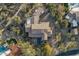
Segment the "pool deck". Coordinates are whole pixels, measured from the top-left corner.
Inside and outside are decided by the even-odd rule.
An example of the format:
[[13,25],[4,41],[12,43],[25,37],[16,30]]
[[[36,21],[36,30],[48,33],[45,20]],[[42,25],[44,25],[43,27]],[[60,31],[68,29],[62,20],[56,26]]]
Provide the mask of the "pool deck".
[[3,52],[0,56],[6,56],[11,52],[9,48],[7,51]]

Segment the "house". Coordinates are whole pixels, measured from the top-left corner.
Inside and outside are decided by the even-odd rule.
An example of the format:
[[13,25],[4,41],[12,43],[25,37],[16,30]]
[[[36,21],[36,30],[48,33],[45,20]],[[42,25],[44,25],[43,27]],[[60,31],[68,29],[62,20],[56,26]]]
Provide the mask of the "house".
[[69,10],[79,7],[79,3],[70,3],[68,4],[69,6]]
[[[79,24],[79,3],[69,3],[69,8],[71,8],[69,10],[71,14],[71,17],[69,16],[71,18],[71,17],[74,17]],[[70,10],[71,9],[71,10]]]
[[51,23],[47,22],[40,22],[40,14],[41,16],[44,12],[44,11],[43,7],[42,10],[39,6],[39,8],[34,11],[36,12],[34,12],[32,17],[27,18],[26,25],[25,23],[26,32],[27,32],[29,37],[34,38],[41,38],[43,40],[48,40],[48,37],[51,37],[52,33],[52,30],[49,24]]

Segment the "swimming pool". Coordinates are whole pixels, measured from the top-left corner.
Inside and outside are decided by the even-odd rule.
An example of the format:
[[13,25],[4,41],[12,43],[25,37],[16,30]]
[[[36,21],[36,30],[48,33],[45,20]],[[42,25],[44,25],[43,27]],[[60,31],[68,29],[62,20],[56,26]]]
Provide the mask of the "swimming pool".
[[6,51],[8,50],[8,48],[3,46],[4,45],[0,45],[0,55]]

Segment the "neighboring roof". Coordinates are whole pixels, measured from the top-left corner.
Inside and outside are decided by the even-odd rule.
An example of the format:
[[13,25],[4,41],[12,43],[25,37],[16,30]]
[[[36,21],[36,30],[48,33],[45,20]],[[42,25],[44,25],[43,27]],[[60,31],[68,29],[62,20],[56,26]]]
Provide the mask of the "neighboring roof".
[[31,24],[32,17],[28,17],[30,18],[27,18],[27,24]]
[[72,21],[74,27],[77,26],[78,26],[77,21],[75,20]]
[[66,16],[67,19],[70,19],[70,17],[74,16],[70,13],[69,12]]
[[72,13],[77,12],[79,12],[79,7],[75,7],[77,8],[73,8],[71,11]]
[[69,13],[66,15],[66,19],[70,20],[68,21],[71,22],[73,21],[71,20],[76,20],[76,14],[74,13]]
[[68,4],[70,9],[76,8],[79,7],[79,3],[70,3]]

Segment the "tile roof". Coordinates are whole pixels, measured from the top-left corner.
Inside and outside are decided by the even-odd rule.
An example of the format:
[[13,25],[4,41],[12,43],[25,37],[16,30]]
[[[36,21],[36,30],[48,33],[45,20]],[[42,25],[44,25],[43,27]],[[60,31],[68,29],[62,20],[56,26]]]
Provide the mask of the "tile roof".
[[32,24],[32,29],[48,29],[49,31],[50,27],[49,26],[49,22],[43,22],[39,24]]

